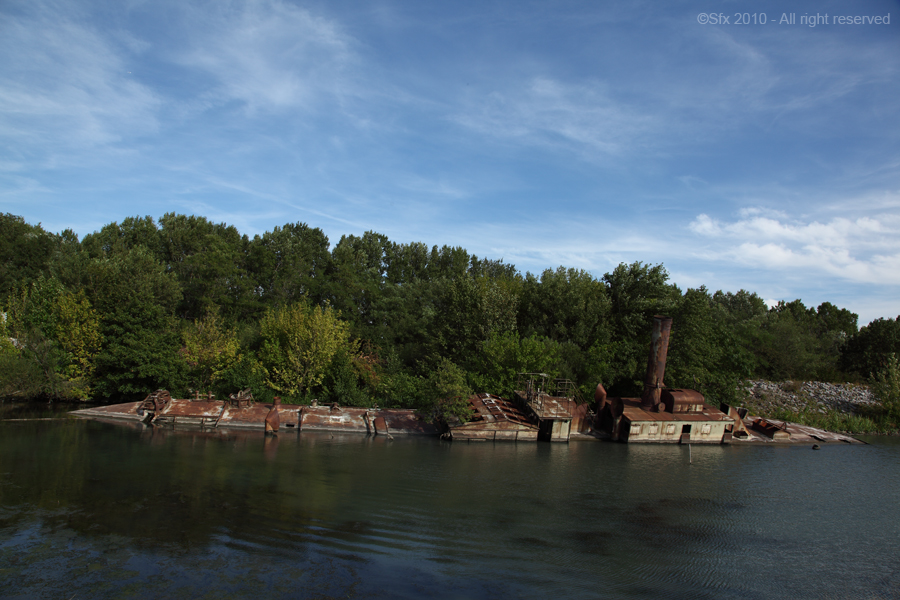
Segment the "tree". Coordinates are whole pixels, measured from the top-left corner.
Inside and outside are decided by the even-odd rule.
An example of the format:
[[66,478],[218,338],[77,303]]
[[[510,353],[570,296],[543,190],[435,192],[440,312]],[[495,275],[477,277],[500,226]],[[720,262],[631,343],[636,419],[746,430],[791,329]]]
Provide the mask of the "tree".
[[329,285],[327,296],[332,304],[353,324],[356,336],[368,338],[372,324],[371,313],[381,296],[385,286],[387,270],[387,254],[391,246],[387,236],[368,230],[362,237],[351,235],[342,237],[333,250],[329,273]]
[[22,217],[5,213],[0,215],[0,295],[5,295],[37,279],[41,274],[46,272],[56,244],[55,236],[43,230],[40,225],[34,226],[27,224]]
[[367,339],[372,343],[385,350],[387,354],[394,353],[397,360],[407,368],[414,369],[422,358],[440,353],[437,337],[434,333],[439,316],[438,303],[448,282],[442,279],[435,281],[416,279],[402,285],[388,285],[378,300],[371,308]]
[[91,387],[96,366],[96,360],[101,348],[100,319],[87,298],[83,289],[76,293],[68,292],[60,295],[58,300],[57,333],[57,340],[65,353],[67,361],[62,373],[71,386],[69,394],[81,400],[87,400],[91,395]]
[[212,308],[204,318],[189,324],[182,331],[183,346],[180,352],[189,369],[190,384],[194,390],[210,390],[234,364],[240,360],[240,349],[235,330],[223,328],[216,311]]
[[511,332],[516,330],[516,322],[520,281],[515,280],[493,279],[484,276],[476,277],[467,275],[446,282],[436,308],[434,333],[441,355],[466,367],[473,365],[481,344],[494,333]]
[[735,293],[718,291],[713,295],[712,300],[724,309],[723,317],[732,324],[746,323],[755,320],[761,320],[767,315],[768,308],[764,300],[754,293],[742,289]]
[[90,394],[90,386],[101,341],[98,318],[82,290],[77,293],[68,292],[57,279],[40,275],[38,279],[7,299],[5,328],[16,341],[19,368],[27,373],[40,374],[27,385],[20,383],[13,386],[20,389],[23,385],[35,395],[42,395],[51,399],[87,399]]
[[608,351],[600,353],[612,356],[611,380],[607,390],[613,395],[637,395],[642,388],[644,373],[649,347],[653,315],[668,315],[674,308],[681,297],[680,290],[676,286],[668,284],[668,274],[662,264],[651,266],[636,262],[630,265],[620,264],[610,273],[604,274],[603,281],[608,287],[610,303],[610,325],[611,337]]
[[525,277],[519,315],[519,330],[524,335],[536,334],[546,336],[559,342],[572,342],[584,351],[595,343],[607,341],[609,336],[608,325],[610,302],[605,285],[585,271],[560,267],[555,270],[546,269],[538,280],[530,273]]
[[406,285],[417,281],[430,279],[432,267],[429,258],[429,250],[423,242],[405,244],[391,244],[387,250],[387,263],[386,276],[388,283],[395,286],[400,285]]
[[167,271],[175,275],[181,285],[183,294],[177,310],[182,319],[198,320],[213,306],[222,311],[226,319],[235,320],[256,312],[254,292],[255,284],[248,275],[246,268],[246,255],[250,243],[246,236],[241,236],[237,229],[223,223],[215,224],[202,217],[190,216],[168,213],[161,218],[159,235],[162,259]]
[[726,308],[709,294],[705,287],[687,290],[671,314],[673,322],[668,353],[665,381],[668,386],[696,389],[704,394],[713,406],[723,401],[733,403],[739,398],[739,382],[750,375],[753,364],[751,353],[737,343],[733,328],[729,326]]
[[431,373],[427,380],[426,386],[428,397],[431,401],[431,413],[433,421],[446,423],[455,421],[466,422],[471,419],[471,409],[467,399],[473,393],[467,382],[467,375],[465,371],[446,358],[442,358],[437,366]]
[[298,302],[286,307],[268,310],[261,322],[261,335],[264,342],[259,356],[267,374],[266,382],[272,389],[295,398],[300,398],[313,387],[321,383],[327,367],[338,350],[351,345],[349,325],[340,319],[337,311],[330,307],[312,306],[307,302]]
[[167,273],[165,269],[144,246],[138,246],[119,254],[91,261],[86,278],[85,289],[99,316],[104,345],[97,357],[97,375],[96,393],[102,396],[117,398],[135,398],[160,387],[166,387],[175,393],[183,387],[184,363],[178,356],[180,345],[175,311],[181,299],[181,288],[173,273]]
[[331,262],[328,239],[320,229],[310,227],[303,222],[276,227],[260,236],[255,236],[249,247],[248,267],[257,284],[263,303],[269,307],[279,307],[288,305],[305,297],[318,304],[323,298],[325,278]]
[[88,253],[91,258],[102,258],[124,253],[139,246],[143,246],[156,258],[162,258],[162,251],[158,227],[153,218],[149,216],[143,217],[129,217],[123,220],[121,224],[114,222],[104,226],[100,231],[85,236],[82,242],[82,248]]
[[8,327],[8,320],[5,314],[0,321],[0,398],[23,398],[27,399],[39,396],[43,390],[44,379],[39,364],[25,357],[17,345],[18,341],[11,337]]
[[892,353],[900,354],[900,315],[894,319],[878,318],[860,329],[857,334],[853,335],[842,348],[841,361],[842,368],[863,377],[867,377],[871,374],[882,369]]
[[553,378],[560,374],[561,344],[549,338],[533,335],[524,339],[515,331],[493,332],[487,340],[483,342],[478,362],[478,371],[472,375],[478,390],[502,395],[511,399],[519,374],[525,372],[541,372],[549,374]]

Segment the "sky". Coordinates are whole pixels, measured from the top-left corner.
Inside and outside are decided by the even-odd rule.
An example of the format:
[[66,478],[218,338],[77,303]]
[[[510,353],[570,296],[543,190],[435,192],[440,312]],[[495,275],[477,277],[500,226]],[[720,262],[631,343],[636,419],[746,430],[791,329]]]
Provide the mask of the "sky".
[[663,264],[681,289],[704,286],[713,291],[753,290],[769,302],[799,299],[812,308],[826,301],[860,314],[860,324],[900,315],[900,1],[805,1],[528,2],[518,1],[439,2],[256,0],[0,1],[0,209],[55,233],[69,228],[82,236],[130,216],[192,214],[233,225],[251,237],[290,222],[321,228],[334,246],[343,235],[377,231],[395,242],[458,246],[534,274],[563,265],[601,277],[621,263]]

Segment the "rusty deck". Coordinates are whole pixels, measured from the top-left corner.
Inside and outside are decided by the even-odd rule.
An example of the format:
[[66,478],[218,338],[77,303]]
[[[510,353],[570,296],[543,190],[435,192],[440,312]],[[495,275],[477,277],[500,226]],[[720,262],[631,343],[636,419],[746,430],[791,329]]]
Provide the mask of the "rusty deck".
[[478,393],[470,396],[468,400],[472,411],[472,416],[468,422],[450,426],[450,437],[455,440],[500,440],[523,441],[537,441],[539,429],[537,422],[524,413],[514,404],[498,396],[485,393]]

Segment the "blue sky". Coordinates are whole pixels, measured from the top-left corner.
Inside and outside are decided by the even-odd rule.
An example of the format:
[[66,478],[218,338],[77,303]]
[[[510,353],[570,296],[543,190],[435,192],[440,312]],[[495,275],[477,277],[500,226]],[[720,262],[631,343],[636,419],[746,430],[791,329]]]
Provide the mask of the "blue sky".
[[[480,256],[500,258],[534,274],[563,264],[601,276],[621,262],[663,263],[681,288],[750,289],[769,301],[800,298],[810,307],[827,300],[860,314],[860,324],[900,312],[900,3],[894,1],[822,2],[364,2],[275,0],[58,2],[4,0],[0,5],[0,209],[56,232],[70,227],[82,236],[128,216],[185,212],[232,224],[250,236],[298,220],[323,229],[334,245],[342,235],[374,230],[398,242],[459,245]],[[890,17],[889,24],[834,24],[834,16]],[[701,24],[701,13],[724,15],[729,24]],[[811,28],[804,16],[830,16]]]

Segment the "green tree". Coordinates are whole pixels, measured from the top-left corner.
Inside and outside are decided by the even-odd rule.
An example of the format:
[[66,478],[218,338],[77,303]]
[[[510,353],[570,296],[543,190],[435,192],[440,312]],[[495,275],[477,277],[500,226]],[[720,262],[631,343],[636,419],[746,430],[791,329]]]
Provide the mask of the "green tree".
[[560,375],[560,364],[562,357],[561,344],[551,339],[534,335],[523,339],[514,330],[505,332],[495,332],[482,344],[478,370],[472,377],[478,390],[501,395],[508,398],[512,397],[519,374],[525,372],[543,372],[554,378]]
[[[94,369],[94,360],[100,348],[99,322],[82,290],[77,293],[68,292],[56,278],[41,275],[36,280],[8,298],[6,308],[7,321],[4,327],[16,341],[18,358],[12,361],[26,373],[39,374],[36,379],[25,378],[32,383],[25,385],[21,383],[12,386],[30,390],[31,394],[44,396],[51,399],[87,399],[90,394],[91,379]],[[15,376],[16,381],[26,381]]]
[[597,342],[607,341],[609,337],[608,326],[610,302],[604,282],[594,279],[587,271],[559,267],[555,271],[548,269],[543,272],[539,281],[530,273],[525,277],[519,315],[519,330],[525,335],[535,334],[546,336],[559,342],[572,342],[584,351]]
[[202,217],[180,215],[169,213],[161,218],[159,231],[162,259],[168,272],[173,273],[181,285],[183,294],[177,310],[181,318],[188,320],[200,319],[212,307],[218,307],[227,320],[236,320],[256,313],[257,308],[253,282],[247,273],[246,264],[250,241],[233,227],[223,223],[215,224]]
[[270,307],[286,306],[305,297],[317,304],[323,300],[325,280],[331,261],[328,239],[320,229],[310,227],[303,222],[276,227],[260,236],[255,236],[249,247],[248,267],[256,282],[264,304]]
[[716,405],[720,402],[736,403],[740,394],[740,381],[750,375],[754,362],[750,352],[738,344],[733,328],[729,326],[726,308],[709,294],[705,287],[687,290],[671,314],[673,322],[668,353],[665,381],[668,386],[696,389],[705,395],[711,404]]
[[427,384],[427,379],[408,370],[395,349],[391,349],[382,361],[381,376],[381,385],[378,391],[379,404],[385,407],[395,407],[425,409],[430,407],[431,400],[426,390]]
[[39,365],[25,357],[18,346],[20,342],[11,336],[6,312],[0,320],[0,398],[27,398],[40,396],[43,387],[44,379]]
[[473,392],[468,385],[466,371],[447,359],[442,358],[435,369],[431,373],[426,382],[427,397],[431,400],[431,413],[433,421],[446,423],[455,421],[466,422],[471,419],[471,409],[467,399]]
[[46,273],[56,244],[56,236],[43,230],[40,224],[33,226],[26,223],[22,217],[3,212],[0,216],[0,295],[4,296],[37,279],[41,274]]
[[355,345],[340,347],[335,353],[326,369],[321,388],[321,398],[328,402],[336,402],[343,405],[368,407],[373,405],[374,401],[372,391],[379,387],[380,379],[371,358],[354,351]]
[[841,357],[841,367],[849,372],[853,372],[860,376],[865,377],[882,369],[891,354],[900,354],[900,315],[894,319],[879,318],[862,327],[856,334],[851,336],[842,348]]
[[307,302],[299,302],[286,307],[268,310],[261,321],[261,334],[263,341],[260,358],[267,374],[266,383],[273,389],[286,395],[299,399],[308,391],[322,382],[326,369],[334,356],[341,348],[351,347],[349,324],[339,319],[339,313],[330,307],[312,306]]
[[838,369],[841,349],[855,327],[856,315],[827,303],[821,305],[819,311],[805,306],[800,299],[789,302],[781,301],[768,312],[760,327],[752,346],[759,362],[759,373],[771,379],[830,379],[835,377]]
[[99,315],[104,344],[96,360],[97,365],[95,394],[116,399],[136,398],[154,389],[164,386],[174,393],[181,391],[184,377],[184,363],[178,355],[180,342],[175,311],[181,299],[181,287],[173,274],[167,273],[165,269],[144,246],[138,246],[106,258],[94,259],[89,266],[85,287],[92,305]]
[[367,329],[369,341],[395,354],[395,358],[407,368],[415,369],[418,361],[427,356],[437,355],[439,351],[438,339],[434,333],[439,317],[438,303],[448,282],[442,279],[435,281],[424,279],[415,279],[402,285],[388,285],[370,312],[370,323]]
[[58,314],[56,324],[56,338],[67,359],[62,374],[70,386],[69,394],[81,400],[87,400],[91,395],[91,387],[96,366],[96,359],[100,351],[102,339],[99,317],[87,298],[83,289],[75,293],[67,292],[58,296]]
[[189,381],[194,390],[204,391],[209,390],[222,379],[223,375],[240,360],[240,348],[235,329],[225,328],[221,323],[220,318],[212,308],[202,319],[190,323],[183,329],[181,355],[188,367]]
[[470,366],[477,357],[481,344],[496,332],[511,332],[516,330],[516,322],[520,281],[513,279],[494,279],[487,277],[466,275],[446,282],[436,308],[434,331],[441,355],[461,365]]
[[161,260],[163,256],[161,240],[158,227],[153,218],[149,216],[144,217],[129,217],[123,220],[121,224],[113,222],[105,226],[99,231],[85,236],[81,245],[83,250],[91,258],[107,258],[127,252],[142,245],[154,258]]
[[371,316],[373,308],[379,301],[385,286],[387,270],[387,254],[391,247],[391,243],[386,236],[368,230],[362,237],[351,235],[342,237],[333,250],[329,273],[327,296],[332,304],[336,308],[353,324],[355,334],[359,337],[370,338],[371,328]]

